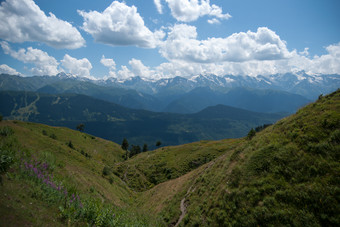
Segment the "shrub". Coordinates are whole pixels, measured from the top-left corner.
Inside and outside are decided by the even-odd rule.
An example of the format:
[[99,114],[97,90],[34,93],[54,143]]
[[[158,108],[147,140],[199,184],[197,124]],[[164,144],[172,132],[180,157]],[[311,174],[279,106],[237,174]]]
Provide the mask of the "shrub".
[[102,174],[103,176],[107,176],[111,174],[111,169],[107,166],[106,165],[103,169]]
[[256,132],[253,128],[248,132],[247,139],[250,140],[255,136]]
[[57,137],[53,132],[50,136],[50,138],[55,139],[57,139]]
[[6,137],[11,135],[14,134],[14,131],[12,130],[13,129],[7,126],[0,128],[0,136],[2,136]]
[[236,166],[238,167],[235,167],[232,171],[230,175],[230,183],[232,187],[238,187],[242,176],[242,172],[240,168],[241,167]]
[[72,149],[74,149],[74,147],[72,143],[72,141],[69,141],[67,145]]
[[9,168],[14,161],[13,154],[11,151],[4,150],[0,150],[0,174],[2,174],[8,171]]

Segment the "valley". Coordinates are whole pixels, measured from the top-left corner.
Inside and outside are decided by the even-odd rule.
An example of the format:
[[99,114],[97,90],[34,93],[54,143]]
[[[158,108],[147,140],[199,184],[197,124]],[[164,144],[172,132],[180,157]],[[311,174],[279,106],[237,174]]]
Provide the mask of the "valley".
[[[14,120],[1,120],[0,125],[1,176],[2,182],[1,188],[0,223],[7,226],[48,224],[53,226],[94,224],[98,226],[114,225],[165,226],[173,225],[184,226],[200,225],[205,226],[232,225],[238,226],[263,225],[301,225],[332,226],[339,225],[339,199],[337,195],[339,190],[340,106],[340,91],[338,90],[297,111],[297,113],[285,118],[253,135],[237,139],[226,139],[215,141],[203,141],[176,146],[163,147],[136,155],[124,161],[125,151],[117,144],[85,133],[64,128]],[[44,183],[45,176],[49,176],[50,183]],[[40,215],[33,214],[36,209]]]
[[340,227],[340,16],[340,0],[307,1],[286,0],[264,1],[157,0],[151,1],[128,0],[87,1],[0,0],[0,227],[37,227],[41,226],[94,227],[217,227],[221,226],[244,227],[275,227],[287,226]]
[[219,105],[207,108],[197,113],[191,114],[161,113],[127,108],[119,105],[83,95],[71,94],[66,94],[54,95],[32,92],[0,91],[0,109],[1,113],[5,119],[31,121],[56,126],[62,126],[74,129],[80,124],[85,124],[85,132],[119,143],[121,143],[125,137],[132,144],[142,146],[147,143],[150,148],[155,148],[156,142],[161,141],[163,146],[176,145],[203,140],[217,140],[225,138],[235,138],[245,136],[250,129],[265,124],[271,124],[287,114],[281,113],[259,113],[227,106]]

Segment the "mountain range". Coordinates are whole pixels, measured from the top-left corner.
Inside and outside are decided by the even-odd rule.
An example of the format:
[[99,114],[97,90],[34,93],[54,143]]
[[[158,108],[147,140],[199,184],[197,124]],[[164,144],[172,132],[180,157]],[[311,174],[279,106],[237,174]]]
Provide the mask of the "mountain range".
[[156,142],[159,140],[165,145],[175,145],[202,140],[214,140],[226,138],[235,138],[245,136],[250,129],[265,124],[273,123],[284,116],[284,114],[270,113],[260,113],[222,105],[218,105],[206,108],[199,112],[191,114],[161,113],[127,108],[120,105],[97,99],[88,96],[76,94],[62,94],[56,95],[33,92],[13,91],[0,91],[0,111],[5,119],[20,120],[36,122],[57,126],[64,126],[75,129],[81,123],[85,124],[85,132],[119,143],[126,137],[130,143],[140,145],[147,144],[151,147],[155,147]]
[[136,77],[124,81],[120,81],[114,78],[93,80],[68,74],[62,73],[55,76],[40,76],[26,77],[4,74],[0,74],[0,88],[1,94],[0,113],[7,119],[17,119],[73,128],[82,123],[86,124],[86,132],[120,143],[124,138],[128,138],[131,143],[141,145],[146,142],[154,149],[156,140],[161,140],[164,145],[174,145],[207,139],[212,140],[245,136],[250,129],[265,124],[270,124],[287,115],[294,112],[314,99],[322,93],[327,93],[339,87],[339,75],[323,75],[313,76],[302,72],[295,74],[290,74],[252,77],[248,76],[228,76],[220,77],[213,75],[199,75],[188,78],[177,77],[152,81]]
[[180,91],[184,93],[188,92],[198,87],[209,87],[213,90],[221,91],[225,91],[229,88],[234,88],[243,87],[257,89],[267,89],[284,91],[295,94],[301,95],[311,100],[315,100],[320,94],[327,94],[337,89],[340,85],[340,75],[310,75],[302,71],[301,72],[271,75],[265,76],[235,76],[233,75],[217,76],[213,74],[197,75],[188,78],[178,77],[148,81],[137,76],[123,81],[113,78],[105,80],[99,80],[95,82],[107,86],[118,86],[135,90],[149,94],[161,94],[166,91]]
[[0,90],[31,91],[42,93],[55,94],[69,93],[82,94],[118,104],[129,108],[149,110],[159,112],[192,113],[200,111],[209,106],[221,104],[246,109],[252,111],[272,113],[277,112],[284,112],[293,113],[299,108],[315,99],[321,94],[327,94],[337,89],[340,85],[340,75],[309,75],[303,72],[298,73],[280,74],[276,75],[251,77],[252,76],[231,76],[199,75],[188,78],[177,77],[168,79],[161,79],[152,81],[143,79],[137,76],[123,81],[113,78],[93,80],[68,74],[62,73],[55,76],[41,76],[25,77],[9,75],[4,74],[0,75]]

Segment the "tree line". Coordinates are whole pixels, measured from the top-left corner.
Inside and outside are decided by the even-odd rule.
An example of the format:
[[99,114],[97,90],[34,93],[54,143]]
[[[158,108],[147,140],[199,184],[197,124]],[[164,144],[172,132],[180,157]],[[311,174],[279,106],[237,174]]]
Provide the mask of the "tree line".
[[[146,144],[143,145],[143,148],[142,148],[138,145],[131,145],[131,148],[130,146],[126,138],[124,138],[121,145],[121,148],[126,151],[125,155],[124,156],[125,159],[130,158],[138,154],[143,152],[147,152],[148,150],[148,145]],[[157,147],[161,146],[161,141],[157,141],[156,144]],[[130,149],[128,148],[130,147]]]

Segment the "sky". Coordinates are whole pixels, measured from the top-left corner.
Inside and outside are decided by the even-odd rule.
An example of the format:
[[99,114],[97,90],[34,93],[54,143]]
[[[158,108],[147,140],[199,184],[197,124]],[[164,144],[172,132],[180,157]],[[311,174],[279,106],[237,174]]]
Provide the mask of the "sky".
[[200,74],[231,75],[247,75],[251,76],[304,71],[309,74],[340,74],[340,1],[336,0],[185,0],[127,0],[123,1],[101,0],[60,0],[56,1],[46,0],[2,0],[0,7],[0,73],[19,74],[24,76],[41,75],[55,75],[61,72],[69,73],[77,76],[98,79],[114,77],[123,80],[136,76],[151,80],[178,76],[187,77]]

